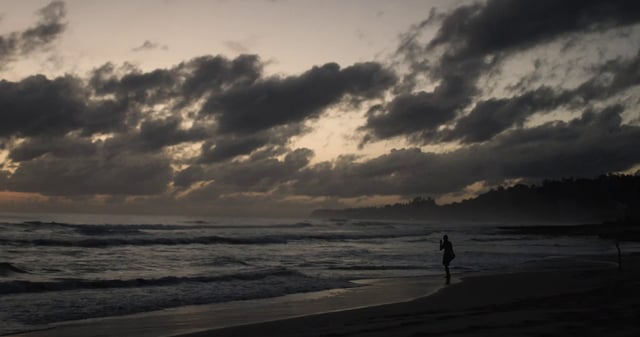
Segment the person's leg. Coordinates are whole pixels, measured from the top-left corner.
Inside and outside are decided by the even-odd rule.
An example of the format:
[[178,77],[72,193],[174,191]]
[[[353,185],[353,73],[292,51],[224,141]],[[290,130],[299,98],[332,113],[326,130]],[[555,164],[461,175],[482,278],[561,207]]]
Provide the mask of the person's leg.
[[445,265],[446,277],[446,283],[447,285],[450,284],[450,275],[449,266],[447,265]]

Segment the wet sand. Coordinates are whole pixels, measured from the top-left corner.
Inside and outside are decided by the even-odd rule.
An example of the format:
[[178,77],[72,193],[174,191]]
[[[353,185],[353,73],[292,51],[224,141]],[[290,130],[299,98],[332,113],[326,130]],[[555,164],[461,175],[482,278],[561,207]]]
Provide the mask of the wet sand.
[[12,335],[24,337],[82,337],[86,336],[119,337],[173,336],[193,332],[290,318],[387,304],[408,301],[435,293],[444,286],[444,280],[440,277],[414,277],[410,278],[369,280],[357,281],[357,287],[287,295],[280,297],[222,303],[216,304],[187,306],[131,315],[63,322],[42,330]]
[[459,283],[450,286],[430,296],[408,302],[367,308],[209,331],[187,335],[191,337],[249,336],[416,336],[640,336],[640,298],[637,294],[640,287],[640,261],[637,257],[625,258],[625,269],[619,272],[612,264],[607,268],[584,268],[561,271],[529,271],[470,277]]

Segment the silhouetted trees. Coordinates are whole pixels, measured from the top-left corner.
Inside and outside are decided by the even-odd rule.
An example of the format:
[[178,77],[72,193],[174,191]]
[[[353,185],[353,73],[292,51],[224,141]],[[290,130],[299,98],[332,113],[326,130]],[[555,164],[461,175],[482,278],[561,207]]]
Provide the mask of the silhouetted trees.
[[637,222],[640,218],[640,174],[630,175],[608,174],[591,179],[581,178],[567,178],[559,180],[544,180],[540,186],[520,184],[509,187],[498,187],[475,198],[456,203],[438,206],[433,198],[416,197],[408,202],[378,207],[355,208],[336,210],[317,210],[312,213],[314,217],[337,218],[370,218],[419,219],[442,220],[446,219],[466,221],[546,221],[569,222],[592,221],[613,221],[621,219]]

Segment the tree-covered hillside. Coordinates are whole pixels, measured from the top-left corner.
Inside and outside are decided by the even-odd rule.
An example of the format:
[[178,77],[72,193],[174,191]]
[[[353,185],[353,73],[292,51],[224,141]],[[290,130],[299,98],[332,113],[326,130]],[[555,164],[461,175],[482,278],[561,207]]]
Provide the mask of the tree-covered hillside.
[[432,198],[417,197],[408,202],[374,207],[339,209],[327,209],[317,210],[312,213],[312,217],[330,218],[405,219],[446,220],[473,221],[544,221],[563,222],[608,221],[623,219],[640,219],[640,175],[622,175],[610,174],[591,179],[582,178],[578,179],[547,180],[539,185],[528,185],[520,184],[506,188],[500,187],[480,195],[478,197],[447,205],[437,205]]

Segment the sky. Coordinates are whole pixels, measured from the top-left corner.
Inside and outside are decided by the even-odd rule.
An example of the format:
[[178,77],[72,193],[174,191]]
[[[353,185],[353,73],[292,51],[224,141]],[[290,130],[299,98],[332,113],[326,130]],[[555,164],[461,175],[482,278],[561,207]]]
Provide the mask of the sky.
[[499,186],[570,177],[592,177],[609,173],[634,173],[640,169],[640,2],[619,0],[363,1],[246,0],[30,1],[2,0],[0,10],[0,211],[184,214],[234,216],[304,216],[316,208],[358,207],[406,201],[416,196],[433,197],[440,204],[460,201]]

